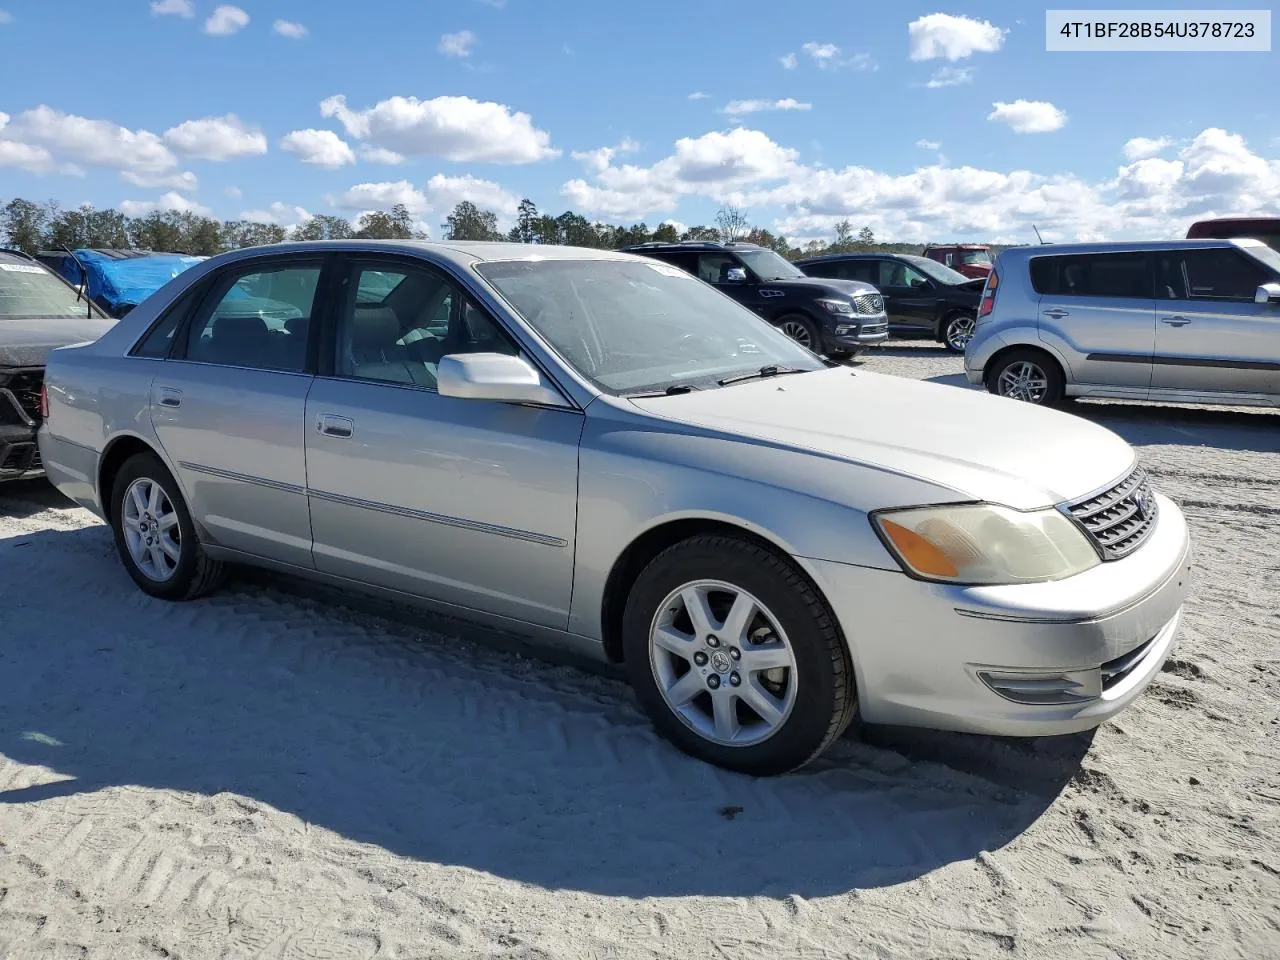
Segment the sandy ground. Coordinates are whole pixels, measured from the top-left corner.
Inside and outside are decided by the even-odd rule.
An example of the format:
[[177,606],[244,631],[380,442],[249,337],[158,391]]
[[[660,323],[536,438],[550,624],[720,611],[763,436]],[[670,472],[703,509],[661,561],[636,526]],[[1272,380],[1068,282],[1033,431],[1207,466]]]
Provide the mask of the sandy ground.
[[[1162,490],[1184,505],[1198,542],[1197,584],[1180,643],[1165,671],[1132,709],[1089,736],[1018,741],[882,729],[844,740],[816,770],[763,782],[724,773],[681,756],[652,733],[624,684],[605,673],[532,659],[456,626],[323,603],[307,591],[246,577],[211,599],[177,607],[146,599],[125,577],[104,527],[38,483],[0,489],[0,958],[14,958],[897,957],[1280,957],[1280,418],[1274,414],[1085,403],[1077,409],[1130,439]],[[867,368],[953,383],[960,362],[926,346],[887,347]]]

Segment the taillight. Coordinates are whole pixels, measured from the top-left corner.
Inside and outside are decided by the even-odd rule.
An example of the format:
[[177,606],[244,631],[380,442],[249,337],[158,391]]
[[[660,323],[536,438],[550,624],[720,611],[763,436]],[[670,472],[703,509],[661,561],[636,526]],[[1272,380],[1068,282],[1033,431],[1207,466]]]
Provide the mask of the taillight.
[[997,272],[993,269],[988,275],[977,317],[982,318],[988,316],[993,310],[999,280]]
[[48,400],[47,385],[42,383],[40,392],[39,403],[39,412],[42,420],[47,420],[49,415],[49,407]]

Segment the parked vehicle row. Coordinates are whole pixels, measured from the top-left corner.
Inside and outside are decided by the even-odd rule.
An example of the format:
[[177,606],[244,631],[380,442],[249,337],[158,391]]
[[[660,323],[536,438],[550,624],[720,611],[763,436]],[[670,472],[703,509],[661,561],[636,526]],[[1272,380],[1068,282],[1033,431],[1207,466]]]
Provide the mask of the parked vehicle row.
[[1052,406],[1071,396],[1246,405],[1280,405],[1280,253],[1256,239],[1193,240],[1019,247],[1004,251],[987,282],[975,330],[965,352],[965,371],[969,382],[1006,397]]
[[678,267],[712,285],[774,325],[809,350],[838,358],[850,358],[871,344],[881,343],[888,338],[889,330],[884,301],[877,288],[859,278],[811,279],[805,271],[771,250],[751,243],[682,242],[676,243],[654,242],[623,248],[630,252],[660,260]]
[[41,251],[36,254],[37,259],[52,269],[74,286],[83,287],[87,296],[106,315],[118,318],[126,314],[170,279],[205,258],[182,254],[126,249],[97,249],[83,248],[73,251],[65,250]]
[[1170,654],[1190,582],[1188,529],[1178,506],[1153,490],[1127,442],[1085,419],[967,391],[831,365],[787,336],[766,304],[748,310],[718,289],[752,286],[800,307],[870,296],[856,280],[801,280],[747,249],[663,250],[674,255],[733,255],[721,284],[699,283],[698,272],[651,255],[522,244],[333,241],[247,249],[214,257],[179,275],[94,341],[52,351],[43,388],[39,446],[52,483],[111,525],[121,561],[140,590],[164,600],[184,601],[215,590],[229,562],[252,564],[420,603],[624,664],[640,702],[660,731],[684,751],[727,768],[763,775],[792,769],[818,757],[855,719],[1016,736],[1067,733],[1096,726],[1137,698]]

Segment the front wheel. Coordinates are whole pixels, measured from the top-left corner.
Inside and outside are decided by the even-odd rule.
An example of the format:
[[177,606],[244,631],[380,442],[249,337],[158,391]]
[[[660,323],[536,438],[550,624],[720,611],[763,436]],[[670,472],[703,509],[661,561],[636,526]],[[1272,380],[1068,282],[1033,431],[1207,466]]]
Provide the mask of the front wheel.
[[154,597],[170,600],[194,599],[216,588],[224,576],[224,564],[209,558],[198,540],[192,519],[175,480],[160,459],[152,453],[139,453],[124,463],[113,484],[110,517],[117,549],[128,573],[140,589]]
[[977,320],[973,314],[965,312],[958,312],[950,315],[943,321],[940,339],[947,350],[952,353],[963,354],[968,343],[972,339]]
[[989,392],[1009,398],[1044,406],[1055,406],[1062,403],[1065,390],[1065,379],[1056,362],[1042,351],[1030,349],[1012,351],[998,360],[987,373],[986,384]]
[[802,346],[815,353],[820,353],[822,349],[822,342],[821,335],[817,327],[812,321],[805,317],[797,315],[790,315],[780,319],[777,324],[779,329]]
[[724,768],[755,775],[774,775],[800,767],[820,755],[849,725],[857,705],[851,657],[822,598],[788,561],[756,544],[732,537],[708,535],[691,538],[668,548],[645,567],[633,587],[625,611],[623,643],[628,672],[639,701],[659,731],[686,753]]

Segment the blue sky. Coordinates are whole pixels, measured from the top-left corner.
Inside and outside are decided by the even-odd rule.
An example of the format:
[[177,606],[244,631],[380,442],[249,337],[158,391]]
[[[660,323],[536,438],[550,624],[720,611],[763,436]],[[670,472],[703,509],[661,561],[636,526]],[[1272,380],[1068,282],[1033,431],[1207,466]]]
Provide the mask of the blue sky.
[[844,216],[888,239],[1029,239],[1033,222],[1048,239],[1175,235],[1203,214],[1280,213],[1280,125],[1274,105],[1277,53],[1045,53],[1043,9],[1015,2],[870,4],[848,0],[614,3],[597,0],[238,0],[234,6],[196,0],[120,0],[56,4],[43,0],[0,0],[0,56],[9,79],[0,93],[0,194],[143,210],[156,206],[207,211],[223,219],[253,214],[291,224],[310,212],[348,215],[405,201],[434,236],[453,203],[468,198],[510,219],[520,196],[555,214],[567,208],[607,221],[706,223],[723,202],[744,206],[753,220],[798,241],[824,235]]

